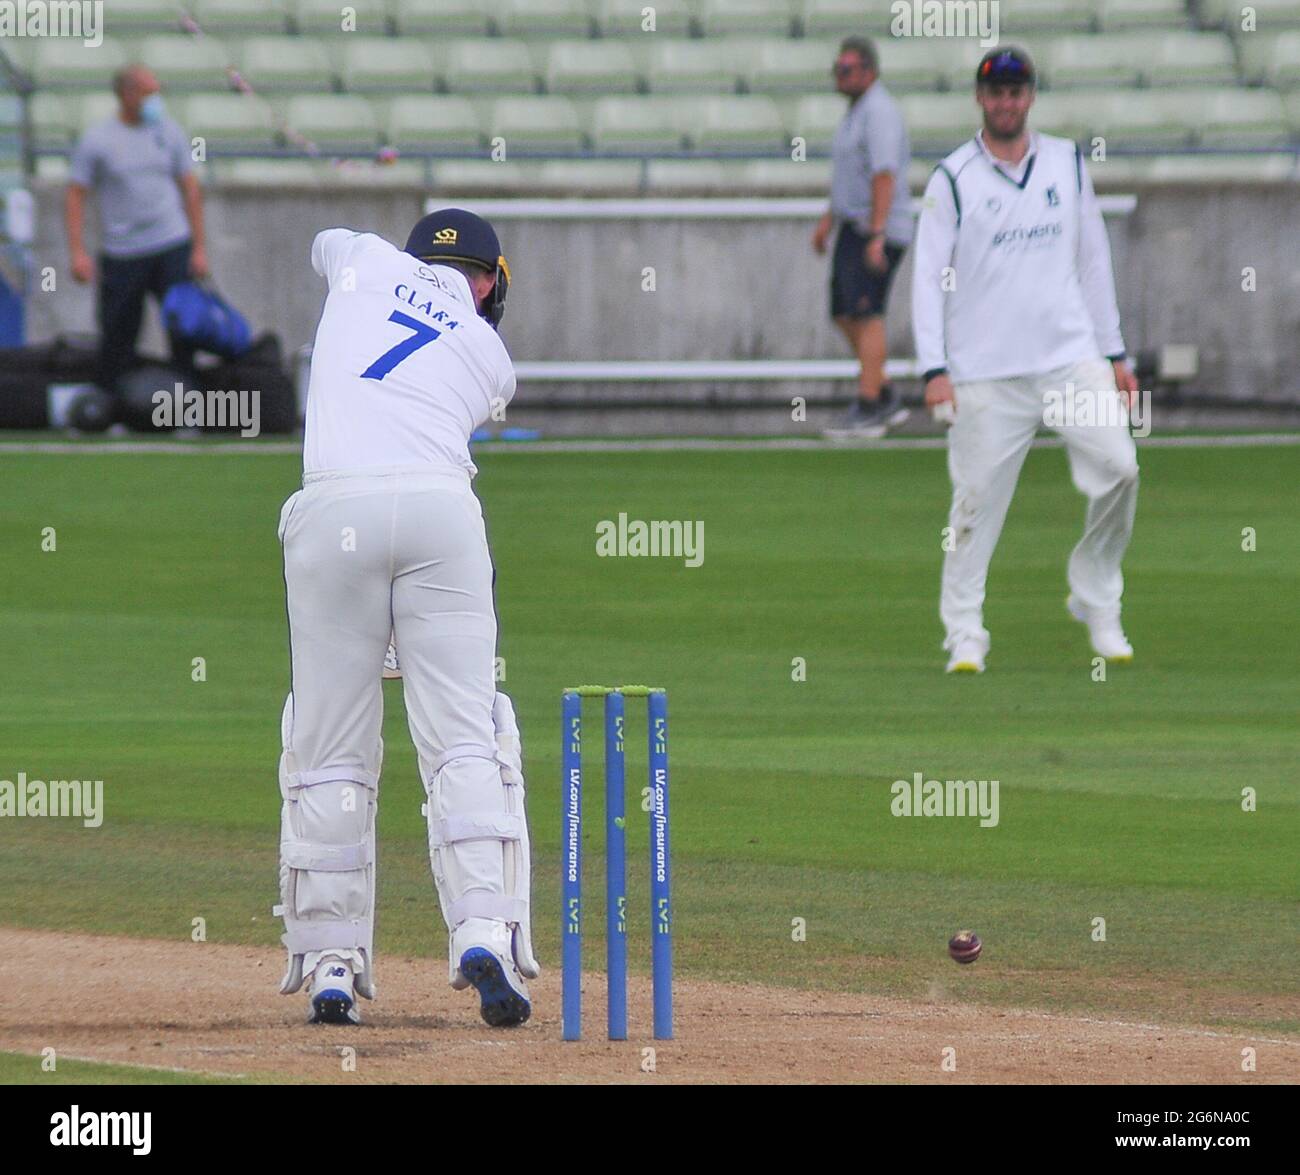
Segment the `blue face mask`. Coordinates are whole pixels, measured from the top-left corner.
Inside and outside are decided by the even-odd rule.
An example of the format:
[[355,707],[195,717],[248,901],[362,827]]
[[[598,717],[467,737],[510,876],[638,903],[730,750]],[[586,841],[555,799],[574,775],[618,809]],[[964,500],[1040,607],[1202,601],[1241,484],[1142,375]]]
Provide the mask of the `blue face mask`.
[[144,98],[140,107],[140,117],[143,123],[150,125],[155,125],[162,122],[166,112],[162,96],[158,93],[153,93]]

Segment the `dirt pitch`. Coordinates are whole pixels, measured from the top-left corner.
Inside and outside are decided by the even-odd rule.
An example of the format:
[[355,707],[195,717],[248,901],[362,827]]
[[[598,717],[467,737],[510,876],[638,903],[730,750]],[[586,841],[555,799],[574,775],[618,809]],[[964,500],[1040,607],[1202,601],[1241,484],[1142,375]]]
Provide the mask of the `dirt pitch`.
[[[558,969],[552,968],[533,986],[535,1017],[519,1030],[490,1030],[480,1021],[473,994],[450,991],[443,966],[430,959],[381,959],[378,1002],[361,1001],[365,1024],[358,1029],[305,1026],[305,997],[276,994],[283,961],[279,950],[0,929],[0,1049],[36,1055],[50,1046],[66,1057],[234,1074],[295,1083],[647,1082],[1136,1083],[1300,1083],[1300,1039],[1183,1027],[1157,1026],[952,1003],[678,981],[676,1041],[648,1040],[649,981],[633,978],[630,995],[631,1039],[623,1044],[603,1040],[603,976],[590,974],[584,983],[585,1041],[566,1044],[560,1040]],[[1257,1050],[1257,1072],[1242,1072],[1245,1048]],[[940,1068],[947,1048],[956,1049],[956,1072]],[[343,1048],[356,1049],[355,1072],[344,1067]],[[40,1081],[39,1061],[33,1060],[32,1081]]]

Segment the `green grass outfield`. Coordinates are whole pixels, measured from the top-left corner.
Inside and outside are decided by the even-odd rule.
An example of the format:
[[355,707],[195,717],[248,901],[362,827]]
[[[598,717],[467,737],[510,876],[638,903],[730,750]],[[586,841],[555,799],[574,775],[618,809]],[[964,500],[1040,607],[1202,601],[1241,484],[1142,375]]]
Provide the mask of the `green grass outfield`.
[[[1139,660],[1094,682],[1084,631],[1064,615],[1064,564],[1083,517],[1060,450],[1031,452],[989,582],[990,671],[981,678],[946,678],[935,606],[948,488],[940,450],[484,454],[479,482],[497,566],[502,657],[523,726],[536,857],[536,925],[543,963],[558,966],[559,689],[576,681],[650,681],[670,688],[677,958],[683,975],[902,994],[1298,1031],[1294,978],[1300,965],[1295,603],[1300,564],[1294,448],[1145,448],[1137,529],[1127,566],[1126,626]],[[1,923],[182,939],[201,915],[212,941],[276,944],[279,718],[288,671],[277,515],[298,480],[298,460],[289,455],[6,455],[0,468],[1,778],[104,778],[107,818],[98,830],[63,821],[0,819]],[[446,949],[426,862],[419,786],[396,683],[388,683],[380,831],[379,951],[437,955]],[[913,776],[1000,780],[1000,824],[890,816],[890,784]],[[705,560],[694,570],[673,559],[598,559],[596,524],[618,516],[704,521]],[[604,911],[599,852],[599,720],[589,708],[588,957],[598,962]],[[632,967],[648,969],[645,815],[630,806]],[[944,954],[949,933],[974,927],[987,943],[977,966],[958,969]],[[40,551],[42,527],[56,528],[57,552]],[[191,682],[192,658],[206,657],[207,682]],[[1244,787],[1256,789],[1258,812],[1241,811]],[[1255,528],[1258,550],[1242,551],[1242,528]],[[1091,939],[1095,917],[1106,918],[1106,942]],[[806,660],[806,681],[792,681],[793,659]]]

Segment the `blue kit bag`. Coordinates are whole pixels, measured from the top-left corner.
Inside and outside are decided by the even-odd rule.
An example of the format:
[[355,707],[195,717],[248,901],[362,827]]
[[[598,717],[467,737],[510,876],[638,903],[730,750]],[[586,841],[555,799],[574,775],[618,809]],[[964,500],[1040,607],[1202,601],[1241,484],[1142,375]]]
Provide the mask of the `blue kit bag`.
[[197,348],[224,358],[238,358],[247,352],[251,345],[251,331],[247,320],[231,306],[208,284],[190,281],[178,283],[168,289],[162,304],[162,315],[167,330],[180,336]]

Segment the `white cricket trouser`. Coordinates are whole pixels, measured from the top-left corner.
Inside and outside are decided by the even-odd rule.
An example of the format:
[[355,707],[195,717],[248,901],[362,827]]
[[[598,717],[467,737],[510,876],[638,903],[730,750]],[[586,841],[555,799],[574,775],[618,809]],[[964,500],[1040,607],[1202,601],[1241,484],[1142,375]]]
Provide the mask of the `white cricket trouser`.
[[[292,658],[290,747],[297,771],[308,778],[346,767],[377,774],[383,707],[381,671],[392,630],[399,650],[409,728],[427,783],[452,748],[493,752],[497,745],[493,719],[496,619],[493,604],[492,569],[480,504],[464,471],[426,468],[306,476],[304,488],[285,502],[281,524]],[[372,871],[300,870],[293,916],[312,925],[315,940],[329,937],[331,926],[370,922],[373,880]],[[499,806],[502,784],[498,764],[480,755],[457,758],[444,792],[448,806],[476,806],[474,796],[487,794]],[[481,841],[464,848],[465,887],[503,893],[503,860],[500,842]],[[334,820],[330,812],[312,813],[310,840],[355,841],[361,832],[358,822]],[[319,789],[305,788],[299,805]]]
[[[1116,389],[1111,363],[1101,358],[1081,362],[1041,376],[955,383],[956,413],[948,437],[948,465],[954,493],[949,517],[951,543],[943,562],[940,614],[946,632],[944,647],[950,651],[962,640],[973,639],[988,647],[989,635],[982,622],[987,572],[1024,460],[1038,428],[1045,424],[1060,434],[1066,445],[1073,484],[1088,499],[1084,531],[1068,562],[1068,586],[1077,601],[1089,609],[1118,610],[1123,590],[1121,561],[1132,533],[1139,471],[1124,398]],[[1065,397],[1069,385],[1088,396],[1095,392],[1090,415],[1062,421],[1049,409],[1054,397]],[[1065,403],[1081,407],[1090,402],[1078,397]]]

